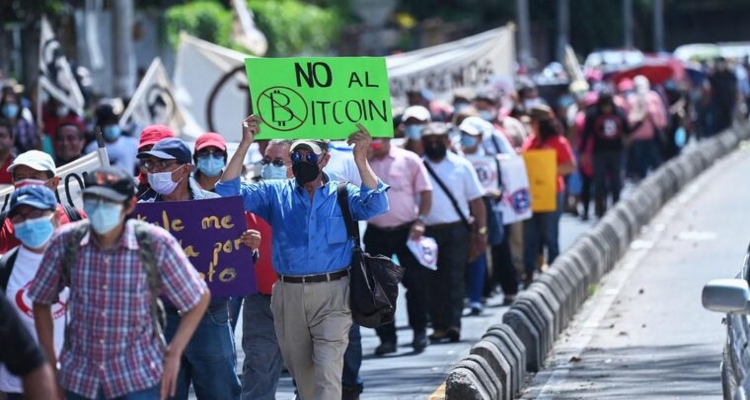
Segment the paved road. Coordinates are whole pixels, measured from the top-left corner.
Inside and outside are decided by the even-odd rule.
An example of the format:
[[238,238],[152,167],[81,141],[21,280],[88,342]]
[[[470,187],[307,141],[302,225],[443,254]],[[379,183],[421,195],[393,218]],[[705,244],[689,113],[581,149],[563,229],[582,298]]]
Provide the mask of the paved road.
[[[411,348],[411,331],[406,324],[406,309],[402,292],[397,309],[397,324],[399,331],[399,349],[397,354],[384,357],[376,357],[372,354],[379,342],[374,330],[362,328],[364,361],[360,372],[365,384],[365,391],[361,397],[363,400],[376,399],[427,399],[444,381],[450,368],[460,359],[469,354],[470,347],[479,340],[489,326],[501,322],[502,314],[508,308],[499,306],[503,298],[496,298],[491,300],[483,315],[463,318],[462,337],[460,343],[434,345],[428,347],[422,354],[414,354]],[[561,223],[561,249],[565,249],[572,245],[576,238],[592,226],[592,220],[585,223],[571,216],[564,216]],[[282,376],[276,399],[283,400],[292,398],[294,389],[289,375]],[[244,357],[241,348],[241,329],[237,329],[236,336],[240,365]],[[243,325],[239,320],[238,327]]]
[[747,177],[750,170],[750,153],[746,150],[740,150],[718,164],[687,188],[665,208],[639,240],[635,242],[617,269],[604,280],[593,297],[586,303],[574,322],[557,343],[547,369],[537,375],[524,397],[528,399],[615,399],[720,398],[721,391],[718,367],[725,338],[725,328],[721,323],[722,315],[703,310],[700,301],[701,288],[709,279],[733,277],[740,269],[750,235],[750,220],[747,216],[750,193]]

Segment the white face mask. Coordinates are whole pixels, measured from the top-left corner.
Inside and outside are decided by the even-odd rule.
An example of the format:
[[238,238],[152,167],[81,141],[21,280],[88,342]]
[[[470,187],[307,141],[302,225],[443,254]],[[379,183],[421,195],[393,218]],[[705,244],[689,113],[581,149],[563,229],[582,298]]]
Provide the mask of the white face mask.
[[173,171],[162,172],[158,173],[148,173],[148,182],[152,189],[156,192],[162,195],[168,195],[172,193],[175,189],[182,179],[179,181],[175,182],[172,180],[172,176],[173,172],[177,171],[186,165],[183,165]]

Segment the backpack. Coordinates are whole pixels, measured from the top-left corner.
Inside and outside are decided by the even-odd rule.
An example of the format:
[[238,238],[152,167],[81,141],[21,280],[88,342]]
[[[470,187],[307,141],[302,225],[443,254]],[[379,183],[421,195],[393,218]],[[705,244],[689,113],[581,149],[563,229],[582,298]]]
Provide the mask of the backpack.
[[[152,319],[154,336],[165,346],[163,331],[166,324],[166,314],[164,305],[159,296],[161,282],[155,252],[154,245],[151,234],[147,228],[149,224],[143,221],[133,220],[132,224],[138,245],[138,254],[142,267],[146,272],[148,288],[151,296],[151,303],[150,312]],[[62,270],[62,275],[71,290],[71,300],[74,288],[71,281],[71,268],[75,267],[81,240],[89,232],[90,222],[84,221],[73,229],[66,239]],[[67,323],[66,325],[66,339],[67,337]]]

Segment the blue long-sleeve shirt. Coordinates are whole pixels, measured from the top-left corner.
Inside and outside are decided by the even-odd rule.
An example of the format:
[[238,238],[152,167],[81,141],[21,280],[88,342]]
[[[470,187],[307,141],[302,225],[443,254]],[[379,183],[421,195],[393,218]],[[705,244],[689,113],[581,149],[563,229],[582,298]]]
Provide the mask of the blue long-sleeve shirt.
[[[277,273],[285,275],[305,275],[320,274],[338,271],[350,265],[354,243],[348,236],[341,208],[337,204],[337,182],[329,180],[320,188],[315,191],[312,202],[306,190],[298,185],[294,179],[280,180],[266,180],[253,184],[242,183],[237,179],[217,184],[215,189],[222,197],[241,195],[244,201],[245,209],[268,221],[273,231],[273,266]],[[351,184],[347,186],[349,207],[355,220],[366,220],[388,211],[389,205],[385,192],[389,186],[379,181],[376,189],[370,189],[365,186],[357,187]]]

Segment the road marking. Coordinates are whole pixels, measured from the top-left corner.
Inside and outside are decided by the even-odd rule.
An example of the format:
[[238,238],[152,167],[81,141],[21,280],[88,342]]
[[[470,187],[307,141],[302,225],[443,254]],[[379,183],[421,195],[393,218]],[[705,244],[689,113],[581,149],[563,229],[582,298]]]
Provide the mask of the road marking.
[[445,400],[445,383],[443,383],[429,396],[428,400]]

